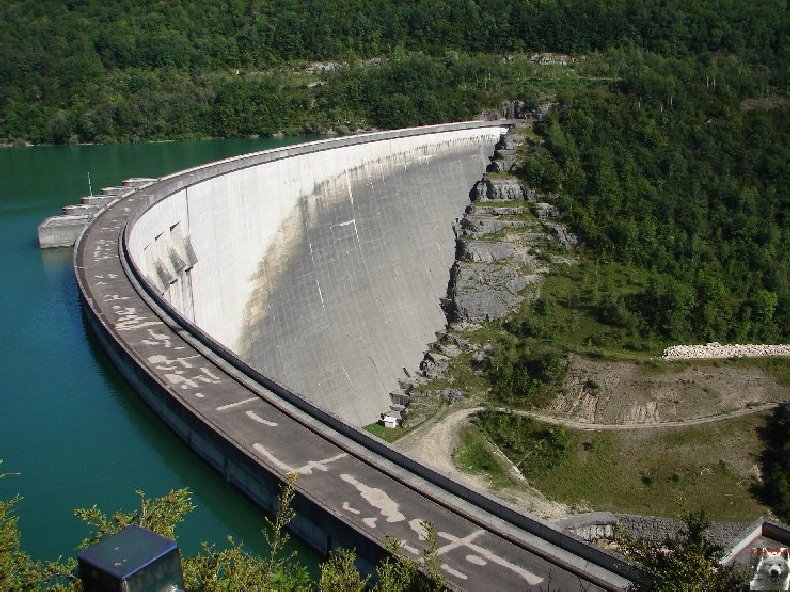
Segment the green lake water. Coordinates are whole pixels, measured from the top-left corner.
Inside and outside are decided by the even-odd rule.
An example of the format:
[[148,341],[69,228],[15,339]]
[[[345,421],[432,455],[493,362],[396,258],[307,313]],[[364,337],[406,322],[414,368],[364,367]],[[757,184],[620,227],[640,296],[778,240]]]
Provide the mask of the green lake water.
[[[94,193],[131,177],[152,177],[229,156],[302,141],[307,138],[205,141],[134,145],[15,148],[0,149],[0,305],[2,328],[0,335],[0,456],[4,461],[0,470],[14,474],[0,480],[0,499],[8,499],[19,493],[23,498],[17,507],[23,547],[37,560],[70,554],[88,531],[72,513],[73,508],[97,505],[109,513],[118,508],[129,510],[136,506],[138,488],[154,498],[173,488],[190,487],[197,508],[178,529],[180,545],[185,553],[195,552],[203,539],[222,544],[228,534],[245,541],[246,546],[258,552],[266,550],[261,534],[263,513],[201,461],[140,401],[93,341],[84,322],[71,266],[72,249],[39,250],[36,227],[44,217],[60,213],[63,204],[78,203],[88,192],[87,175],[90,171]],[[294,543],[302,562],[314,571],[318,557],[299,543]]]

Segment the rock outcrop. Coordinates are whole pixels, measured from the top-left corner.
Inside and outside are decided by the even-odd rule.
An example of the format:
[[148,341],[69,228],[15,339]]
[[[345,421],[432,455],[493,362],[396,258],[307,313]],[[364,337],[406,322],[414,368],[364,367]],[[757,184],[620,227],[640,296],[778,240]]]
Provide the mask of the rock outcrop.
[[451,273],[451,306],[450,315],[452,319],[473,322],[490,321],[502,318],[512,312],[523,299],[520,293],[531,283],[537,281],[538,275],[527,276],[521,273],[517,266],[512,264],[494,265],[487,263],[470,263],[456,262]]
[[[450,322],[477,323],[496,320],[507,316],[517,309],[526,296],[524,292],[529,285],[537,283],[547,268],[539,261],[547,259],[546,246],[567,250],[578,244],[578,238],[555,219],[560,211],[551,203],[538,200],[538,193],[524,186],[516,178],[486,176],[476,183],[471,193],[473,203],[469,205],[463,218],[456,226],[457,254],[452,270],[448,296],[443,303]],[[515,151],[524,137],[522,129],[502,136],[497,149]],[[499,206],[494,202],[511,202]]]
[[446,371],[449,365],[449,357],[444,355],[435,353],[427,353],[420,365],[420,371],[427,379],[437,379]]
[[[459,336],[458,332],[480,328],[480,323],[502,319],[516,311],[524,300],[538,292],[527,288],[538,283],[548,270],[545,262],[569,258],[557,255],[578,244],[578,239],[556,220],[560,213],[556,206],[548,202],[549,197],[538,194],[512,177],[486,174],[470,191],[471,203],[467,206],[464,217],[454,226],[456,235],[456,260],[452,267],[447,297],[441,301],[449,322],[448,331],[437,333],[437,341],[421,362],[418,375],[400,381],[403,389],[411,398],[409,403],[417,408],[404,420],[410,425],[425,419],[425,409],[441,401],[452,403],[460,400],[466,395],[459,389],[430,390],[429,381],[446,379],[453,359],[466,353],[479,363],[485,356],[485,349]],[[518,128],[503,136],[498,143],[494,161],[505,155],[516,154],[519,143],[524,140],[524,131]],[[401,401],[405,398],[399,394],[393,400]]]
[[473,201],[520,201],[525,199],[526,194],[523,188],[517,180],[510,178],[494,178],[486,177],[474,185],[471,196]]

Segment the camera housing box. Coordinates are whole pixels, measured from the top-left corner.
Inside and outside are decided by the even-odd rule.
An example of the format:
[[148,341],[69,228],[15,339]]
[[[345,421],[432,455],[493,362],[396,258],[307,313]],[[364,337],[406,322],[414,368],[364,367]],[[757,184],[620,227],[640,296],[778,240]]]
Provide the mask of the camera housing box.
[[127,527],[118,534],[107,537],[78,555],[79,570],[85,592],[175,592],[184,590],[181,562],[178,548],[175,542],[139,526],[133,525]]

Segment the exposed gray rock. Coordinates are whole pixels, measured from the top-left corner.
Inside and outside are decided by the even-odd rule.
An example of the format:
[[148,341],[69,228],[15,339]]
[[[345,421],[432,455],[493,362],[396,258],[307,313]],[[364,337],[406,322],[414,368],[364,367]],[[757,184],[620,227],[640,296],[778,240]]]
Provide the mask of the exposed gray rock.
[[542,194],[540,194],[529,186],[521,186],[524,192],[525,200],[530,201],[528,202],[533,202],[537,201],[539,196],[542,197]]
[[522,207],[499,207],[487,205],[470,204],[466,209],[466,214],[469,215],[492,216],[510,216],[523,214],[526,210]]
[[410,399],[410,395],[401,389],[396,391],[392,391],[389,395],[392,403],[403,406],[408,406]]
[[481,236],[497,232],[504,227],[503,221],[497,217],[493,216],[466,216],[461,221],[460,226],[464,235]]
[[567,230],[563,225],[554,223],[545,223],[545,226],[564,248],[571,248],[576,246],[579,242],[578,237],[573,233]]
[[473,352],[477,350],[479,346],[453,333],[447,333],[444,338],[447,342],[452,344],[459,348],[463,351],[467,353]]
[[457,331],[465,332],[469,332],[478,330],[482,328],[482,325],[462,320],[458,320],[452,323],[452,328]]
[[492,164],[490,169],[494,172],[511,172],[515,167],[517,155],[515,149],[497,149],[495,152],[491,160]]
[[516,150],[518,146],[522,143],[525,137],[525,132],[518,130],[516,131],[512,131],[501,136],[499,141],[496,146],[496,150]]
[[539,226],[536,222],[528,220],[505,220],[495,216],[467,216],[461,220],[460,225],[462,230],[461,234],[473,237],[478,237],[492,234],[506,228],[526,228]]
[[449,367],[449,359],[447,356],[440,354],[428,352],[426,353],[424,358],[420,365],[420,369],[424,376],[429,379],[435,379],[440,378]]
[[[514,101],[505,101],[497,108],[487,110],[478,115],[477,119],[487,120],[508,119],[523,119],[529,116],[531,112],[526,102],[522,100],[516,100]],[[523,122],[515,122],[517,126]]]
[[517,252],[512,244],[500,242],[472,241],[467,242],[461,241],[461,257],[465,260],[475,262],[493,262],[513,258]]
[[538,121],[543,119],[550,113],[559,106],[559,102],[550,102],[539,106],[533,113],[533,117]]
[[517,180],[508,178],[488,178],[486,177],[474,185],[471,196],[473,200],[482,201],[489,201],[496,200],[500,201],[507,200],[525,200],[525,195],[523,189]]
[[441,354],[450,358],[455,357],[463,353],[461,349],[457,346],[453,344],[447,343],[439,343],[438,347]]
[[426,379],[421,376],[415,376],[401,379],[398,381],[400,388],[411,393],[413,389],[423,385],[426,383]]
[[451,299],[452,309],[450,313],[452,319],[473,322],[489,321],[504,317],[512,311],[522,299],[519,294],[531,281],[521,273],[516,265],[501,265],[493,266],[483,263],[455,263],[451,279]]
[[559,209],[554,205],[549,203],[543,202],[539,202],[534,204],[533,208],[535,213],[539,219],[544,219],[559,216]]
[[438,393],[438,397],[440,400],[444,400],[451,404],[461,401],[465,398],[466,394],[464,391],[457,389],[444,389]]
[[[659,517],[623,514],[616,514],[617,521],[621,526],[630,531],[637,537],[646,538],[658,542],[662,542],[669,536],[676,536],[685,525],[681,520]],[[736,539],[750,523],[743,522],[713,522],[706,532],[706,536],[716,543],[726,545]]]
[[403,420],[403,425],[410,427],[414,427],[419,425],[427,420],[427,416],[423,413],[419,413],[412,416],[408,416]]

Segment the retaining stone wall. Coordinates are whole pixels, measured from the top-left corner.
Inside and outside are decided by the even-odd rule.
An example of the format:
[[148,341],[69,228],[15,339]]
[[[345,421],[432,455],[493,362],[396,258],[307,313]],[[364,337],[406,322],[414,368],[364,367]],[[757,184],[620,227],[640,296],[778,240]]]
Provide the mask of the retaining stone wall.
[[677,345],[664,349],[662,358],[667,359],[707,359],[776,356],[790,356],[790,345],[736,344],[720,344],[715,342],[702,345]]

